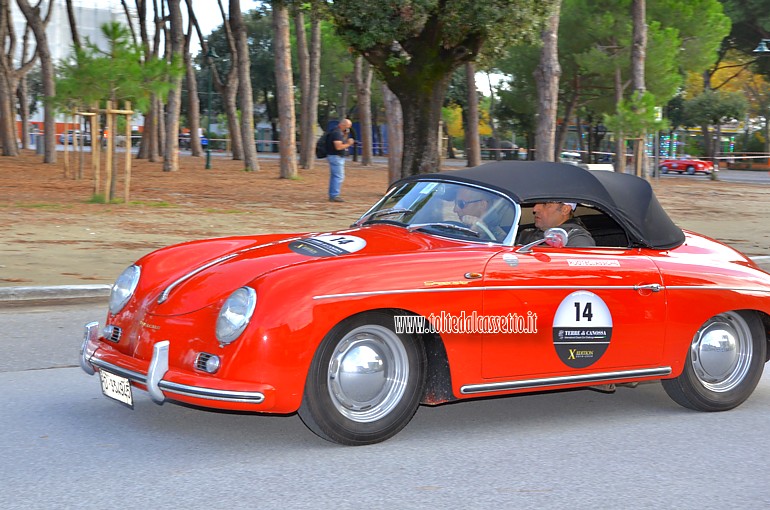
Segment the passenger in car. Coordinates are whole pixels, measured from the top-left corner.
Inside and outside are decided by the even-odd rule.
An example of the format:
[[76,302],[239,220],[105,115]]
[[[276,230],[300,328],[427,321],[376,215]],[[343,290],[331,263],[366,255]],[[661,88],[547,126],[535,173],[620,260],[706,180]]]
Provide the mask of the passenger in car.
[[577,203],[553,202],[535,203],[533,210],[534,218],[534,227],[525,229],[518,234],[517,244],[524,245],[542,239],[545,231],[550,228],[559,227],[567,231],[568,237],[567,247],[589,247],[596,246],[594,239],[579,219],[574,217],[574,211]]

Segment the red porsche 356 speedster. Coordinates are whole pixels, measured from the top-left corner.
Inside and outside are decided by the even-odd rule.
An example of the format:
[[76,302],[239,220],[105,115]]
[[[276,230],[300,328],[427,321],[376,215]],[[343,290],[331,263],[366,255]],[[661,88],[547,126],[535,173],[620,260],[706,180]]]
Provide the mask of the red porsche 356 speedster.
[[[154,402],[176,401],[201,407],[269,413],[296,413],[317,436],[342,444],[361,445],[384,441],[405,427],[420,406],[489,396],[658,380],[676,403],[700,411],[723,411],[741,404],[755,389],[767,360],[770,323],[770,276],[736,250],[699,234],[678,229],[661,207],[648,183],[632,175],[587,171],[568,164],[505,161],[469,169],[421,175],[400,180],[352,226],[332,232],[246,236],[196,241],[163,248],[143,257],[120,274],[112,289],[105,324],[88,323],[80,355],[81,367],[89,374],[98,373],[104,395],[132,407],[135,389],[146,390]],[[548,228],[534,241],[522,245],[517,236],[534,221],[533,209],[547,202],[568,203],[574,217],[592,236],[595,246],[571,247],[575,229]]]
[[686,157],[676,159],[666,159],[661,162],[659,166],[659,170],[663,174],[671,172],[676,172],[680,174],[685,173],[689,175],[693,175],[697,173],[702,173],[708,175],[715,171],[715,166],[713,162],[709,161]]

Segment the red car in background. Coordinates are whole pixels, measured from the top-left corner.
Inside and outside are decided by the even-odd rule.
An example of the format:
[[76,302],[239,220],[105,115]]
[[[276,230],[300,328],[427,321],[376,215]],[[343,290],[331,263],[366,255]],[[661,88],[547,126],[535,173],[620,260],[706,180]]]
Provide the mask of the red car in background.
[[671,171],[681,173],[685,172],[690,175],[693,175],[697,173],[703,173],[708,175],[715,171],[716,171],[713,162],[696,159],[692,159],[685,157],[680,159],[667,159],[662,162],[659,167],[661,173],[665,174]]

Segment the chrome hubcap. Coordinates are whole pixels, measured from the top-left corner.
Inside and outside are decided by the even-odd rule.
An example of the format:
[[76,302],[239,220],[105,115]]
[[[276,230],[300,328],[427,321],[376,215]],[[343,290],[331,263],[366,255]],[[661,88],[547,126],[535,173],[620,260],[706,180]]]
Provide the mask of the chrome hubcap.
[[405,391],[409,374],[408,355],[399,337],[385,327],[374,325],[367,325],[352,330],[340,341],[331,357],[327,378],[329,391],[333,404],[340,413],[350,420],[363,423],[376,421],[389,413],[400,401]]
[[746,376],[749,370],[753,346],[751,339],[751,333],[747,323],[741,316],[733,312],[727,312],[713,318],[702,327],[694,337],[690,353],[691,362],[698,379],[704,387],[711,391],[718,392],[726,392],[736,387]]

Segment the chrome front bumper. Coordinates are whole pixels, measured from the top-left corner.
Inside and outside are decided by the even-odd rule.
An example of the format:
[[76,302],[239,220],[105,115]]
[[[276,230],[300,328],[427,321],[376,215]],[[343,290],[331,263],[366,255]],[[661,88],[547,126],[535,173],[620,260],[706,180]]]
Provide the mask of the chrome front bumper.
[[265,399],[264,393],[258,392],[251,392],[224,390],[179,384],[163,379],[168,370],[168,361],[169,341],[165,340],[155,343],[153,347],[153,354],[146,374],[123,368],[94,356],[98,350],[99,326],[98,322],[92,322],[85,325],[84,337],[80,354],[80,366],[88,375],[93,375],[97,367],[145,386],[152,400],[158,404],[162,404],[166,399],[164,392],[188,397],[219,401],[258,404],[262,403]]

